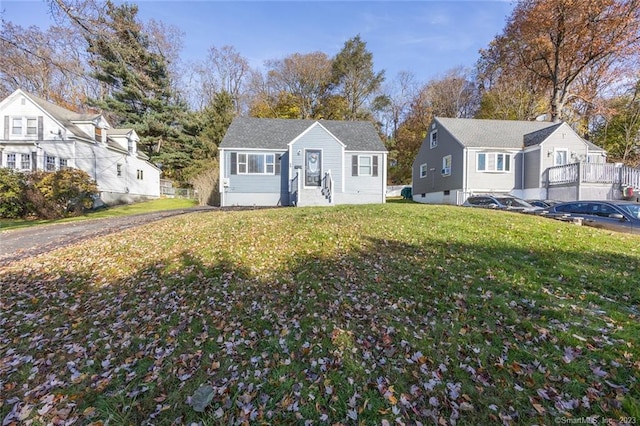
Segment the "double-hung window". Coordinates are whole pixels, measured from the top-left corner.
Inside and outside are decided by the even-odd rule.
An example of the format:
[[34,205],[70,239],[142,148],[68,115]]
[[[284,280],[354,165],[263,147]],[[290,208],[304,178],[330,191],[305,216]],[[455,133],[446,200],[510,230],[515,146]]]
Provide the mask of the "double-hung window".
[[376,177],[378,176],[379,162],[379,157],[376,155],[352,155],[352,176],[365,176]]
[[56,157],[50,156],[47,155],[45,158],[45,170],[48,171],[55,171],[56,169]]
[[482,172],[511,172],[511,154],[505,153],[485,152],[477,153],[477,171]]
[[68,165],[68,160],[63,158],[60,158],[59,161],[59,166],[60,170],[63,170],[69,168]]
[[442,166],[442,170],[441,174],[444,176],[450,176],[451,174],[452,158],[451,154],[443,157]]
[[37,134],[37,119],[35,118],[27,118],[26,121],[27,125],[26,130],[26,134],[30,136],[36,136]]
[[371,176],[372,174],[372,157],[370,156],[360,156],[359,159],[359,176]]
[[12,120],[11,133],[12,135],[21,136],[23,133],[22,118],[20,117],[13,117]]
[[436,148],[438,144],[437,135],[437,130],[435,130],[430,133],[430,149]]
[[29,154],[21,154],[21,164],[20,162],[21,169],[26,170],[30,169],[31,167],[31,155]]
[[37,136],[38,130],[38,119],[35,117],[11,117],[11,136],[28,136],[33,137]]
[[11,169],[15,169],[16,167],[16,154],[10,153],[8,154],[7,155],[7,167]]
[[420,165],[420,178],[424,178],[427,177],[428,168],[426,163]]

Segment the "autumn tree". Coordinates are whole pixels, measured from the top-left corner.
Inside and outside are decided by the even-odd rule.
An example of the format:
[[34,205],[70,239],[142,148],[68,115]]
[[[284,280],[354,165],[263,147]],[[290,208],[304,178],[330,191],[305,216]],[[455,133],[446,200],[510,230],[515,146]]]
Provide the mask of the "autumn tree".
[[409,111],[412,99],[415,97],[418,90],[418,85],[413,74],[407,71],[400,71],[396,77],[383,87],[382,94],[374,100],[373,109],[377,112],[378,120],[381,123],[384,133],[388,135],[391,139],[395,139],[399,125],[405,118]]
[[[636,0],[594,0],[590,1],[574,0],[519,0],[502,33],[491,44],[487,50],[481,52],[482,60],[489,62],[502,69],[504,75],[514,72],[523,71],[543,87],[548,97],[548,113],[550,121],[557,121],[564,118],[566,106],[576,97],[580,97],[576,80],[590,70],[615,61],[622,61],[637,52],[640,34],[640,2]],[[601,67],[600,72],[608,72],[607,67]]]
[[332,82],[337,94],[345,99],[348,107],[346,120],[354,120],[361,119],[363,115],[362,107],[379,88],[384,80],[384,71],[374,72],[373,65],[373,55],[366,47],[366,43],[358,36],[346,41],[343,48],[334,58],[332,68]]
[[390,151],[390,157],[395,159],[395,164],[389,168],[389,179],[392,184],[407,184],[411,182],[413,161],[425,137],[429,125],[434,115],[426,84],[420,89],[411,100],[405,117],[398,127],[394,140],[394,144]]
[[267,60],[266,65],[268,69],[267,78],[268,84],[279,97],[283,93],[291,94],[290,99],[295,103],[299,113],[297,118],[305,119],[316,118],[320,106],[328,91],[331,74],[332,61],[324,52],[315,52],[307,54],[296,53],[281,59]]
[[210,47],[206,57],[202,62],[195,65],[195,71],[198,82],[196,89],[197,107],[202,108],[214,101],[217,94],[224,92],[231,96],[235,111],[239,114],[245,107],[245,98],[252,71],[246,58],[239,53],[233,46],[226,45],[219,48],[215,46]]
[[611,160],[622,162],[635,167],[640,166],[640,79],[636,79],[635,84],[630,84],[624,93],[609,100],[608,104],[610,113],[602,119],[594,129],[593,136],[594,142],[606,149]]
[[513,80],[504,79],[500,84],[493,87],[489,90],[481,90],[479,107],[474,118],[485,119],[514,120],[532,120],[539,116],[543,115],[547,110],[547,106],[546,97],[538,94],[524,81],[515,79]]
[[454,68],[446,72],[444,76],[430,80],[425,87],[426,95],[425,97],[428,101],[435,116],[457,118],[472,118],[477,109],[479,100],[476,88],[468,70],[461,68]]
[[9,22],[3,22],[0,32],[0,98],[4,98],[16,89],[21,88],[35,95],[73,109],[84,102],[86,98],[94,93],[95,85],[91,78],[86,74],[86,56],[78,43],[77,34],[68,28],[55,26],[45,30],[35,27],[24,28]]

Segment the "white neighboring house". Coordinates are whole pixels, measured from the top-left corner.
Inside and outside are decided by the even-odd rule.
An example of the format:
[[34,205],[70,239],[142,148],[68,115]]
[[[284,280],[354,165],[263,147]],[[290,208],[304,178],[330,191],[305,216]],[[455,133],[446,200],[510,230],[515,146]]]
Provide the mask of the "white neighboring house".
[[96,181],[102,202],[109,204],[125,203],[160,197],[160,169],[151,163],[148,156],[136,149],[139,138],[134,129],[113,129],[101,114],[81,114],[66,109],[19,89],[0,102],[0,166],[22,171],[37,170],[53,171],[65,168],[75,168],[83,170]]

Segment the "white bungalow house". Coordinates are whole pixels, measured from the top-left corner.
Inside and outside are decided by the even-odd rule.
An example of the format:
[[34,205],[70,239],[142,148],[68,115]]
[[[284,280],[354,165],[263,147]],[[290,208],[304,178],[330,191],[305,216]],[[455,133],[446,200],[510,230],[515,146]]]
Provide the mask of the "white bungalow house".
[[139,138],[134,129],[113,129],[101,114],[82,114],[73,112],[19,89],[0,102],[0,166],[23,171],[38,170],[53,171],[68,167],[81,169],[96,181],[102,202],[109,204],[124,203],[160,197],[160,169],[151,163],[147,155],[137,149]]
[[606,162],[606,151],[581,137],[568,124],[548,122],[445,118],[437,117],[432,122],[414,161],[412,170],[413,186],[413,200],[418,202],[461,205],[469,195],[483,193],[508,193],[522,198],[535,199],[551,199],[565,201],[592,199],[621,199],[625,188],[640,188],[640,170]]

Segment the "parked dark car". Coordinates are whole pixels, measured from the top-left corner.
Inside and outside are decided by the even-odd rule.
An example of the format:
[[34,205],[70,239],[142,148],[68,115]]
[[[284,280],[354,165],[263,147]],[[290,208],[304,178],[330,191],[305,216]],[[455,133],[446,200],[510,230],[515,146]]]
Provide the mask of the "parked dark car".
[[560,201],[551,200],[547,200],[533,199],[534,200],[528,199],[527,202],[532,205],[536,207],[539,207],[544,209],[548,209],[554,205],[560,203]]
[[577,201],[561,203],[553,206],[549,210],[549,215],[562,215],[566,217],[583,218],[583,224],[586,225],[609,230],[640,234],[640,204],[634,202],[618,200],[610,200],[606,201]]
[[538,212],[543,210],[541,207],[536,207],[521,199],[507,194],[485,194],[481,195],[473,195],[468,197],[463,204],[463,206],[472,207],[479,207],[495,209],[512,210],[523,212]]

